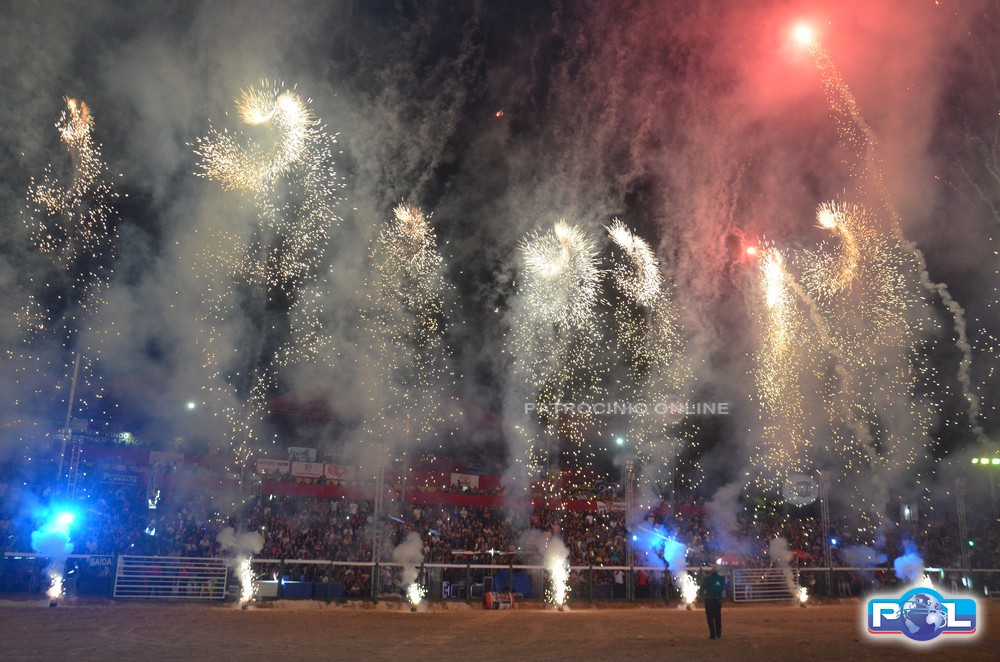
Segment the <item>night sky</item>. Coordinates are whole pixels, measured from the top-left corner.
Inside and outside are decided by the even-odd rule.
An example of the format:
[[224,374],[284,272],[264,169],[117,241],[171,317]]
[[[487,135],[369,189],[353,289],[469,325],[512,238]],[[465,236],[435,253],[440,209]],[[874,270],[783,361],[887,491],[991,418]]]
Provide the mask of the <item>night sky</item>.
[[[75,416],[110,421],[158,441],[182,437],[227,447],[225,420],[211,413],[241,398],[246,385],[223,384],[205,368],[205,246],[250,233],[259,221],[252,196],[225,190],[199,172],[195,141],[216,129],[241,130],[233,102],[249,86],[275,80],[300,95],[337,142],[331,159],[338,188],[320,271],[323,334],[336,349],[330,368],[301,363],[279,371],[266,396],[284,407],[262,434],[333,449],[357,440],[375,409],[360,306],[368,299],[371,244],[400,202],[415,205],[431,218],[447,279],[445,336],[453,378],[441,382],[442,401],[463,411],[443,448],[496,447],[510,422],[511,366],[508,338],[518,310],[519,240],[564,218],[596,238],[605,269],[612,254],[603,227],[617,217],[656,250],[692,371],[691,400],[733,403],[729,417],[698,421],[695,434],[710,485],[730,480],[765,439],[753,357],[762,344],[755,316],[757,272],[744,249],[768,242],[789,254],[831,246],[816,220],[816,205],[835,199],[856,200],[861,189],[812,56],[791,34],[794,24],[807,22],[841,74],[873,136],[887,204],[897,213],[902,236],[924,252],[930,281],[944,285],[964,311],[972,359],[969,378],[987,435],[997,429],[994,336],[998,334],[996,235],[1000,229],[1000,82],[996,68],[1000,11],[994,2],[885,0],[862,3],[773,1],[631,2],[17,2],[6,9],[0,27],[0,206],[4,231],[0,237],[0,335],[10,363],[1,382],[5,449],[16,457],[36,438],[62,426],[74,349],[100,347],[100,360],[89,361]],[[87,268],[114,269],[96,311],[83,315],[53,294],[51,261],[32,243],[28,191],[47,171],[66,179],[72,165],[55,128],[68,96],[88,103],[115,198],[115,254],[101,253]],[[913,398],[935,402],[927,456],[981,452],[961,389],[953,316],[935,293],[925,293],[931,314],[917,341],[934,373]],[[51,337],[28,343],[17,316],[32,295],[79,326],[69,347]],[[236,348],[288,312],[236,304],[220,336]],[[605,419],[587,435],[610,440],[626,423]],[[617,372],[602,378],[612,397]],[[806,419],[822,407],[808,397]]]

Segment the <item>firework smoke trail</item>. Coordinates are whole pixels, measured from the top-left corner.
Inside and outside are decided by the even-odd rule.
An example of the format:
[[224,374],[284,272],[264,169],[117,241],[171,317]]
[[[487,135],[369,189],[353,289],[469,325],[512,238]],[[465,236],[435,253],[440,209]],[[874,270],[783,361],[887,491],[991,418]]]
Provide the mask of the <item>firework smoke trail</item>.
[[[598,357],[601,338],[597,308],[601,275],[595,241],[578,227],[559,221],[550,231],[535,231],[519,244],[522,261],[522,275],[506,350],[513,355],[512,381],[520,391],[518,419],[523,419],[511,435],[523,445],[523,452],[511,453],[521,477],[529,479],[550,468],[561,450],[558,444],[561,436],[571,443],[570,451],[577,453],[576,466],[586,466],[587,462],[578,455],[584,432],[592,417],[583,414],[567,415],[559,409],[560,404],[593,398],[600,393],[599,383],[602,366]],[[546,481],[546,489],[555,491],[555,481]],[[538,444],[538,431],[544,439],[544,444]]]
[[935,282],[930,278],[924,254],[915,243],[903,240],[903,245],[907,247],[916,260],[921,285],[924,289],[937,295],[951,314],[953,321],[953,328],[956,335],[955,344],[961,354],[957,376],[963,395],[968,405],[968,416],[974,436],[979,443],[988,444],[989,440],[980,422],[981,418],[980,398],[976,395],[971,379],[972,348],[968,340],[965,309],[951,296],[946,284]]
[[[685,356],[685,345],[679,330],[678,316],[671,298],[665,290],[658,260],[648,244],[629,230],[621,221],[615,220],[606,230],[612,242],[619,250],[613,254],[609,278],[620,297],[612,302],[619,353],[628,370],[628,378],[618,383],[619,399],[650,404],[672,404],[685,400],[691,389],[693,371]],[[696,428],[668,415],[630,416],[627,436],[629,445],[642,465],[641,483],[651,502],[655,498],[653,485],[663,483],[675,485],[677,456],[682,450],[693,446]],[[693,489],[700,483],[700,467],[693,465],[680,476],[685,487]],[[662,476],[664,471],[675,475]]]
[[[207,136],[197,138],[194,151],[200,157],[197,175],[217,181],[224,189],[251,193],[257,221],[244,233],[219,233],[209,243],[195,266],[196,276],[204,282],[205,315],[199,318],[206,328],[199,338],[213,386],[208,387],[228,419],[235,460],[240,466],[250,457],[259,438],[265,402],[277,386],[279,370],[291,362],[306,361],[330,365],[337,353],[323,327],[330,317],[321,305],[321,273],[330,227],[340,222],[335,212],[340,185],[331,161],[336,137],[328,134],[296,92],[264,80],[259,88],[247,88],[236,103],[240,119],[257,132],[269,131],[271,138],[267,143],[242,134],[211,128]],[[280,323],[271,323],[254,334],[254,344],[247,348],[244,339],[230,337],[231,320],[245,314],[266,319],[274,317],[274,300],[287,304]]]
[[787,588],[791,595],[795,596],[799,596],[799,590],[798,583],[795,579],[791,564],[793,557],[792,552],[786,540],[780,537],[770,539],[768,551],[773,565],[781,570]]
[[891,203],[884,181],[881,164],[875,153],[878,140],[860,112],[857,102],[832,59],[815,37],[810,32],[800,31],[799,38],[808,48],[821,75],[823,90],[835,120],[842,143],[852,150],[856,162],[850,165],[851,175],[872,186],[874,196],[892,221],[892,227],[903,243],[912,253],[916,261],[921,285],[927,291],[939,297],[951,315],[956,338],[955,344],[961,355],[957,376],[963,396],[968,404],[968,416],[973,434],[980,443],[989,442],[980,423],[981,416],[980,403],[971,382],[972,349],[968,341],[964,309],[951,295],[945,284],[935,282],[930,278],[923,253],[915,244],[903,239],[900,216]]
[[428,218],[415,205],[399,204],[373,244],[370,253],[372,272],[367,295],[368,304],[361,315],[370,344],[367,355],[375,376],[367,394],[373,409],[364,425],[370,437],[389,441],[404,454],[404,492],[411,456],[433,438],[450,420],[446,405],[446,387],[454,382],[454,375],[449,366],[450,353],[444,339],[447,319],[446,304],[452,290],[444,278],[444,260],[437,246],[437,238]]

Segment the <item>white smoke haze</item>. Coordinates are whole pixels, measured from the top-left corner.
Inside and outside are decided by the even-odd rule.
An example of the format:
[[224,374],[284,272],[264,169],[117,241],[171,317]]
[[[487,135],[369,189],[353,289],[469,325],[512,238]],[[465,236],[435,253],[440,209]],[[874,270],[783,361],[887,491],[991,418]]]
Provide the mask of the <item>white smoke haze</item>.
[[867,568],[884,564],[887,560],[887,555],[865,545],[851,545],[840,548],[837,553],[841,561],[848,566]]
[[394,548],[392,554],[392,561],[402,565],[401,580],[404,587],[416,582],[419,576],[419,569],[424,559],[423,543],[419,534],[415,532],[410,532],[404,541]]
[[225,527],[217,534],[216,539],[224,552],[232,556],[236,562],[236,577],[241,587],[241,594],[239,605],[245,608],[248,603],[253,599],[256,589],[253,579],[253,569],[250,561],[252,556],[262,550],[265,540],[263,534],[258,531],[237,532],[233,527]]
[[233,556],[240,557],[245,557],[258,553],[262,550],[264,543],[264,536],[258,531],[237,532],[233,527],[225,527],[218,534],[216,538],[223,551],[230,552]]
[[893,566],[896,577],[908,584],[915,584],[921,581],[924,576],[924,563],[923,559],[911,544],[907,544],[905,553],[893,560]]
[[793,560],[793,554],[786,540],[780,536],[771,539],[769,542],[769,555],[775,567],[780,569],[789,592],[794,595],[798,595],[798,585],[795,579],[791,565]]
[[570,552],[561,538],[557,535],[536,529],[528,529],[518,538],[518,548],[522,556],[531,564],[539,563],[545,567],[549,577],[549,585],[546,589],[546,596],[549,602],[562,609],[568,597],[569,589],[569,562]]
[[[519,316],[517,244],[528,232],[568,217],[593,232],[618,217],[655,249],[676,315],[694,390],[734,404],[734,414],[705,439],[715,444],[701,464],[717,493],[708,506],[712,540],[734,552],[746,547],[735,535],[743,470],[768,439],[760,419],[751,359],[759,346],[749,308],[757,287],[741,251],[762,238],[796,249],[826,240],[813,221],[816,203],[861,187],[843,165],[845,158],[813,61],[784,38],[795,8],[771,2],[607,3],[534,3],[515,12],[484,2],[461,7],[249,1],[234,9],[213,1],[172,4],[141,0],[122,13],[118,2],[11,4],[0,27],[0,76],[5,82],[0,130],[0,289],[0,342],[18,348],[24,334],[15,322],[33,282],[44,278],[50,265],[31,243],[20,214],[32,176],[70,169],[53,126],[68,96],[87,101],[120,201],[116,264],[105,304],[70,348],[54,342],[33,346],[32,361],[51,368],[18,378],[14,362],[0,373],[0,399],[8,405],[36,391],[43,403],[1,407],[0,452],[16,454],[62,423],[72,350],[101,346],[75,414],[97,420],[116,417],[129,429],[158,441],[184,438],[229,453],[223,409],[243,406],[245,392],[205,368],[207,346],[232,359],[274,319],[236,305],[217,336],[207,338],[205,248],[232,237],[247,241],[259,221],[253,201],[194,176],[198,161],[190,146],[212,123],[238,130],[232,103],[242,89],[265,78],[294,86],[339,141],[334,160],[344,198],[314,287],[319,333],[329,340],[329,361],[298,361],[277,371],[267,396],[326,402],[327,417],[296,424],[306,443],[333,451],[371,476],[407,450],[405,440],[387,437],[381,450],[362,432],[394,394],[381,387],[359,316],[370,280],[369,248],[392,209],[403,201],[431,212],[458,305],[448,325],[454,376],[437,385],[500,417],[501,439],[481,444],[482,450],[521,458],[540,434],[522,412],[531,386],[509,376],[503,329]],[[981,339],[996,335],[996,261],[989,238],[996,235],[996,179],[990,169],[996,116],[991,38],[1000,20],[993,3],[970,1],[947,7],[896,0],[850,3],[824,0],[810,10],[824,28],[821,37],[875,135],[888,205],[899,213],[902,235],[926,254],[926,273],[909,274],[934,290],[929,304],[939,328],[922,319],[941,388],[927,396],[936,411],[952,392],[964,395],[959,423],[946,423],[944,435],[971,444],[998,424],[989,406],[997,389]],[[911,424],[922,399],[906,396],[881,405],[877,414],[895,437],[914,441],[897,455],[923,454],[939,423]],[[888,498],[913,481],[911,471],[877,468],[857,487],[879,525],[888,526]],[[532,470],[512,461],[505,476],[512,514],[525,517]],[[804,387],[805,426],[828,425],[822,396]],[[851,418],[853,436],[870,447],[871,429]],[[889,372],[899,368],[897,352],[872,357]],[[842,469],[822,453],[810,469]],[[469,450],[481,448],[464,429],[456,436]],[[851,502],[850,491],[833,489],[833,499]],[[644,484],[663,479],[645,466]],[[427,444],[456,444],[443,433]],[[659,496],[643,487],[643,505]]]
[[749,541],[741,539],[738,532],[738,514],[742,508],[739,498],[743,491],[743,485],[739,483],[731,483],[719,489],[710,500],[705,503],[706,517],[706,523],[710,538],[718,548],[734,553],[745,553],[749,551],[750,547]]

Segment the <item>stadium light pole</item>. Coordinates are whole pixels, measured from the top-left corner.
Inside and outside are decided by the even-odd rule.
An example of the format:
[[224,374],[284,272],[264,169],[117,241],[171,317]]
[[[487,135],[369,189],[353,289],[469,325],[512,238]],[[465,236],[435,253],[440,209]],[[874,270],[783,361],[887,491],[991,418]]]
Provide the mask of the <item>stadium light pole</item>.
[[382,514],[383,509],[384,471],[386,448],[385,444],[380,443],[375,446],[378,457],[378,463],[375,476],[373,514],[374,528],[372,542],[372,560],[373,564],[372,583],[372,599],[376,598],[380,585],[380,557],[382,537],[384,524]]
[[972,457],[971,463],[980,467],[985,467],[984,471],[990,487],[991,507],[993,519],[997,519],[998,515],[996,488],[996,472],[1000,472],[1000,454],[994,452],[993,456]]
[[62,443],[57,472],[58,470],[56,485],[60,485],[63,477],[62,475],[67,444],[71,437],[71,422],[80,363],[81,359],[81,355],[78,351],[75,355],[75,360],[70,392],[67,405],[67,409],[64,426],[60,434]]
[[[626,530],[633,525],[634,507],[634,461],[631,457],[625,460],[625,490]],[[635,563],[635,551],[632,541],[626,541],[626,565],[633,569]],[[630,600],[634,600],[635,594],[634,580],[630,571],[626,588],[627,590],[626,595]]]
[[821,523],[824,558],[828,570],[826,580],[827,594],[831,596],[832,584],[832,558],[830,540],[829,492],[830,486],[830,478],[824,474],[820,474]]
[[968,545],[968,535],[966,511],[965,499],[966,493],[966,478],[958,478],[956,481],[956,503],[958,519],[960,555],[963,571],[971,575],[971,562]]

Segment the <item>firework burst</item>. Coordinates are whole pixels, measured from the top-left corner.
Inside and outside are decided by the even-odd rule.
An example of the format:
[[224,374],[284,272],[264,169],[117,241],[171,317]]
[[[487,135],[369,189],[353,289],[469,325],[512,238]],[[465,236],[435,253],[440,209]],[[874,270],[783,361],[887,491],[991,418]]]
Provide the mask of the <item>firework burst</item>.
[[660,293],[662,281],[658,260],[649,245],[643,240],[632,233],[621,221],[616,219],[606,230],[613,242],[622,252],[626,259],[615,261],[610,274],[616,286],[623,294],[637,305],[650,306]]
[[[756,464],[770,476],[783,477],[790,469],[808,471],[816,463],[829,462],[843,469],[838,479],[857,494],[871,491],[859,488],[866,483],[889,484],[896,477],[908,474],[927,453],[935,406],[921,395],[934,387],[934,372],[926,361],[926,338],[937,324],[920,289],[917,264],[904,244],[891,233],[879,230],[878,216],[861,205],[832,202],[821,205],[816,216],[820,226],[837,235],[838,243],[811,250],[777,252],[772,246],[759,253],[761,346],[755,361],[758,391],[764,411],[764,442]],[[880,519],[885,505],[868,500],[856,505],[874,519]],[[818,416],[816,404],[822,407],[826,420]],[[820,446],[815,439],[829,439]]]
[[816,435],[807,422],[801,379],[807,371],[810,355],[819,344],[805,314],[797,303],[791,277],[785,267],[783,253],[769,246],[756,253],[763,305],[757,307],[761,344],[755,358],[756,391],[762,407],[763,439],[756,453],[752,454],[751,461],[756,469],[755,479],[762,488],[771,489],[778,487],[789,474],[810,468],[810,440]]
[[[649,245],[620,222],[616,221],[606,228],[613,243],[619,250],[612,255],[612,266],[609,272],[614,291],[621,295],[612,302],[618,353],[628,372],[628,377],[616,385],[620,398],[629,402],[640,402],[653,407],[678,408],[678,403],[686,400],[692,389],[693,371],[685,356],[685,344],[680,332],[679,318],[671,297],[665,289],[658,260]],[[627,434],[629,444],[642,466],[641,479],[650,486],[660,483],[672,486],[681,478],[680,483],[693,488],[699,484],[700,468],[692,465],[682,472],[676,471],[679,452],[693,446],[696,428],[677,417],[661,413],[630,417]],[[668,476],[659,475],[663,471],[673,474]]]
[[[604,369],[599,353],[601,330],[598,308],[601,272],[598,266],[598,251],[594,240],[578,227],[559,221],[551,230],[534,232],[520,243],[523,273],[507,348],[513,359],[513,375],[521,409],[530,402],[534,412],[514,430],[524,450],[514,461],[523,464],[526,476],[547,475],[546,489],[555,490],[557,472],[554,467],[561,452],[574,453],[576,466],[586,466],[590,456],[582,456],[583,433],[591,423],[591,415],[578,412],[568,414],[560,408],[561,404],[597,398],[601,393],[600,377]],[[560,446],[561,439],[569,442],[567,449]]]
[[286,90],[265,80],[258,89],[250,85],[236,102],[237,112],[244,124],[253,127],[269,127],[273,133],[266,140],[256,139],[241,132],[232,133],[226,129],[220,131],[212,128],[207,136],[198,139],[196,152],[201,158],[201,175],[218,181],[224,189],[262,192],[272,188],[276,181],[290,173],[294,165],[306,158],[320,132],[320,126],[307,105],[293,90]]
[[365,426],[373,438],[389,440],[402,447],[408,468],[411,451],[423,448],[447,422],[451,415],[445,405],[447,388],[455,380],[448,364],[450,353],[444,341],[447,316],[446,305],[450,289],[444,277],[444,260],[438,249],[436,236],[428,219],[420,209],[412,205],[400,204],[374,241],[370,253],[372,271],[369,288],[366,292],[367,306],[361,311],[365,334],[370,340],[367,356],[374,378],[368,389],[372,412]]
[[[94,116],[85,102],[67,98],[65,109],[54,126],[71,160],[67,176],[59,177],[54,173],[65,169],[47,165],[40,180],[32,179],[26,196],[28,203],[21,213],[35,249],[45,258],[25,284],[23,303],[14,315],[20,334],[19,342],[6,349],[7,368],[18,384],[17,416],[28,410],[27,403],[39,394],[51,392],[51,384],[59,393],[77,371],[79,385],[72,416],[94,415],[103,395],[94,367],[102,354],[103,340],[109,329],[90,326],[104,302],[105,293],[111,281],[116,254],[117,219],[113,206],[119,195],[112,189],[99,144],[93,138]],[[60,359],[42,359],[40,355],[54,356],[49,348],[61,353]],[[82,355],[78,364],[73,359],[74,352]]]
[[593,310],[599,298],[600,271],[598,265],[598,252],[595,241],[578,227],[559,221],[550,232],[536,232],[520,244],[525,268],[525,286],[529,299],[529,306],[541,320],[559,327],[582,329],[591,326],[594,321]]
[[[32,181],[28,193],[29,207],[23,217],[38,251],[51,257],[66,284],[57,297],[92,312],[97,307],[100,294],[111,279],[117,233],[112,205],[119,198],[107,181],[107,169],[102,160],[100,146],[93,141],[94,118],[85,102],[66,98],[67,107],[56,124],[60,137],[72,160],[72,175],[69,185],[63,185],[53,173],[52,166],[48,166],[40,182]],[[38,315],[34,315],[35,323],[26,325],[25,329],[38,325]],[[23,317],[30,320],[33,316],[27,309]]]
[[[211,128],[207,136],[198,138],[193,150],[200,157],[197,175],[216,181],[223,189],[251,192],[255,219],[241,231],[219,233],[207,243],[193,269],[202,282],[206,311],[201,320],[205,328],[199,339],[212,382],[211,390],[230,423],[231,439],[238,465],[244,463],[259,446],[265,403],[280,385],[279,371],[291,362],[306,361],[329,366],[337,353],[325,328],[331,316],[323,307],[321,275],[331,228],[340,221],[334,210],[339,200],[340,181],[331,161],[336,137],[328,133],[313,114],[307,101],[280,85],[263,81],[260,87],[248,87],[236,102],[237,116],[256,132],[253,136]],[[247,319],[259,328],[246,334],[233,326],[233,319]]]

